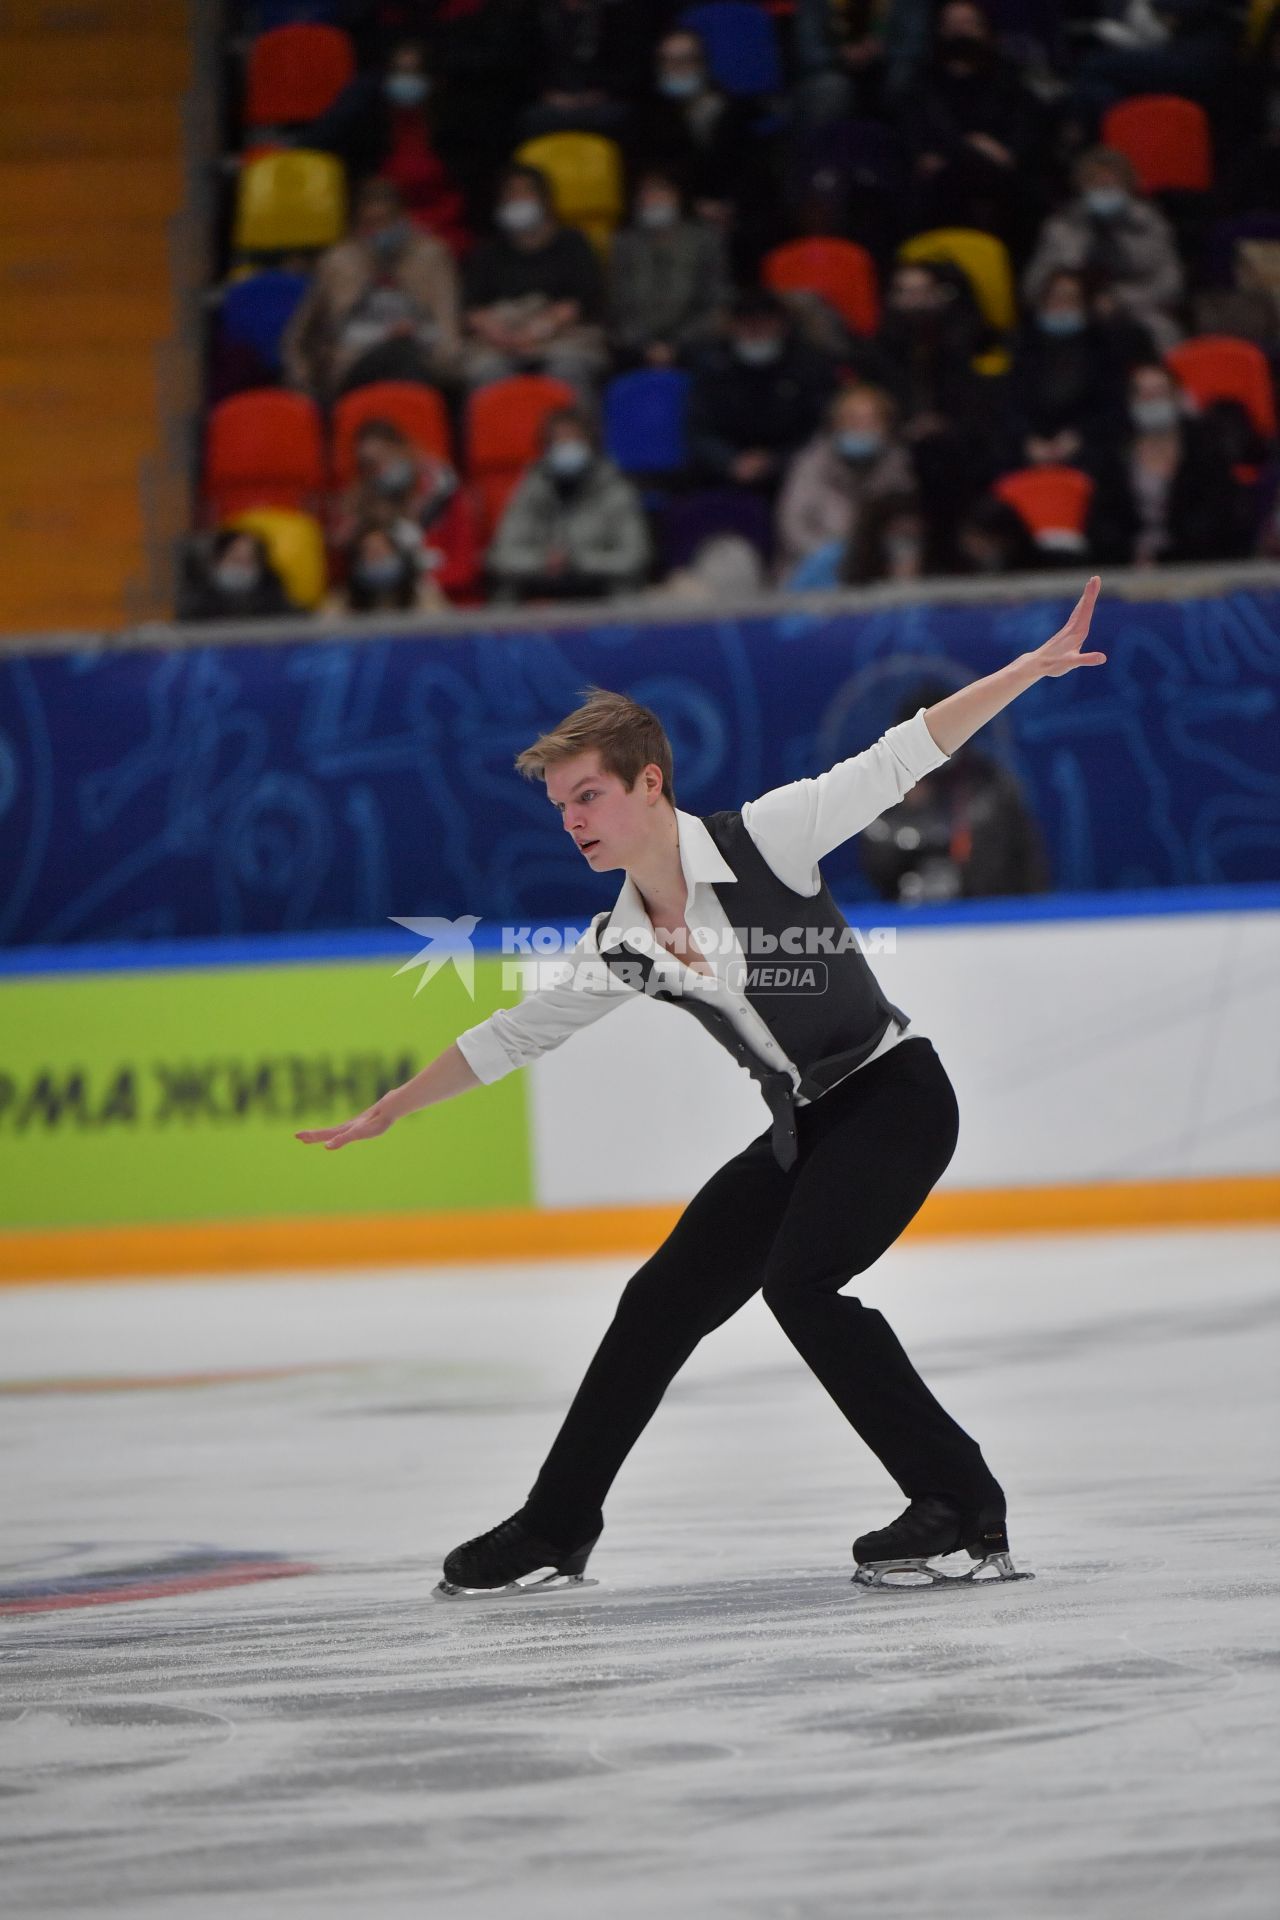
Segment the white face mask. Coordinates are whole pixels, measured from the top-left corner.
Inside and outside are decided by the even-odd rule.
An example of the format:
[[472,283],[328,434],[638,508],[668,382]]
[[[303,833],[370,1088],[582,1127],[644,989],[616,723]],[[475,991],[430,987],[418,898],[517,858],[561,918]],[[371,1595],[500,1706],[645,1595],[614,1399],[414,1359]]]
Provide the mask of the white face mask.
[[411,108],[423,104],[430,91],[430,82],[426,75],[405,71],[388,74],[384,80],[384,92],[393,105],[405,108]]
[[740,361],[749,366],[763,367],[777,361],[782,351],[782,342],[775,337],[750,337],[736,339],[733,349]]
[[1134,425],[1140,431],[1159,432],[1168,430],[1178,425],[1179,411],[1175,400],[1164,398],[1131,401],[1129,412]]
[[497,211],[497,222],[509,233],[523,233],[532,231],[542,223],[544,215],[541,203],[529,197],[505,201]]
[[1097,187],[1086,191],[1084,197],[1088,210],[1098,218],[1108,219],[1117,217],[1126,209],[1130,197],[1125,190],[1117,187]]
[[259,584],[260,568],[252,562],[226,560],[213,569],[213,579],[220,590],[231,595],[243,595],[249,593]]
[[669,200],[653,200],[644,202],[639,206],[639,220],[642,225],[651,229],[666,229],[675,224],[679,214],[679,208],[676,202]]
[[574,478],[582,474],[591,462],[591,448],[583,440],[562,440],[553,443],[547,452],[546,461],[551,472],[558,478]]
[[657,83],[659,92],[666,97],[679,100],[693,98],[701,92],[703,83],[702,76],[698,73],[668,71],[659,73]]

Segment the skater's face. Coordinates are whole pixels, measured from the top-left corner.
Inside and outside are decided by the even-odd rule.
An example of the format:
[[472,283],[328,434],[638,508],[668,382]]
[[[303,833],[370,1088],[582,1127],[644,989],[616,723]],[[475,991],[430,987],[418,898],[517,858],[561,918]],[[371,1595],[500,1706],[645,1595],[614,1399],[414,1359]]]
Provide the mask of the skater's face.
[[546,783],[548,798],[561,814],[565,831],[570,834],[592,870],[599,872],[625,867],[649,845],[657,820],[657,808],[662,796],[662,771],[653,763],[643,769],[629,792],[620,776],[601,769],[599,750],[591,750],[547,768]]

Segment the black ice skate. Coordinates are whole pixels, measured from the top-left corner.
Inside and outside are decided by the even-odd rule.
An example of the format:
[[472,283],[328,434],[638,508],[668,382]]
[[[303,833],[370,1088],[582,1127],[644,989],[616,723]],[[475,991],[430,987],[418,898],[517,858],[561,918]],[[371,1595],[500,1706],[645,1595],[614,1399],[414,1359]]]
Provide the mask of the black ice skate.
[[[956,1502],[928,1494],[912,1501],[902,1515],[888,1526],[857,1538],[852,1547],[857,1566],[853,1582],[871,1587],[939,1585],[1034,1578],[1033,1574],[1016,1571],[1011,1560],[1003,1505],[965,1511]],[[979,1564],[960,1574],[930,1565],[930,1560],[963,1551]]]
[[486,1532],[452,1550],[443,1563],[444,1577],[433,1590],[434,1597],[447,1598],[518,1595],[529,1592],[594,1586],[599,1582],[583,1578],[586,1564],[603,1528],[603,1520],[589,1538],[569,1548],[561,1548],[529,1528],[520,1512]]

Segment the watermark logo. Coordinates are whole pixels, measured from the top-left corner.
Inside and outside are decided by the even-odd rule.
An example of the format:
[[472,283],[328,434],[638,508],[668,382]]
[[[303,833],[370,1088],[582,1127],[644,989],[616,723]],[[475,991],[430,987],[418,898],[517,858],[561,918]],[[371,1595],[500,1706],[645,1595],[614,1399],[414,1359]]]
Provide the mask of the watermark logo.
[[396,977],[416,967],[423,970],[414,990],[414,998],[440,970],[452,965],[469,997],[475,999],[475,953],[472,937],[482,916],[467,914],[453,920],[432,916],[414,917],[388,916],[394,921],[429,942],[396,970]]

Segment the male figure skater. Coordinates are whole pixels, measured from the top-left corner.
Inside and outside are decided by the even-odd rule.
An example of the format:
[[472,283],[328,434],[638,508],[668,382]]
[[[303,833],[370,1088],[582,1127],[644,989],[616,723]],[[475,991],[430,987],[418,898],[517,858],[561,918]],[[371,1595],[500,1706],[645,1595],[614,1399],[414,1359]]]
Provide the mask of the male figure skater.
[[[597,914],[555,981],[466,1031],[428,1066],[345,1125],[299,1132],[298,1139],[333,1149],[377,1136],[413,1110],[503,1077],[640,991],[693,1015],[759,1082],[772,1125],[709,1178],[660,1247],[632,1277],[522,1510],[448,1554],[438,1595],[473,1595],[537,1584],[579,1583],[604,1525],[602,1503],[622,1463],[696,1344],[760,1291],[789,1339],[910,1502],[897,1521],[854,1541],[855,1579],[875,1585],[903,1570],[935,1581],[949,1576],[929,1562],[961,1550],[977,1563],[966,1576],[1012,1578],[1004,1493],[975,1442],[935,1400],[881,1314],[840,1291],[899,1238],[950,1161],[958,1138],[956,1097],[933,1044],[884,996],[821,877],[819,860],[876,818],[1035,681],[1106,661],[1102,652],[1081,652],[1101,582],[1093,577],[1064,627],[1044,644],[891,728],[868,750],[730,811],[699,818],[675,807],[671,746],[655,715],[622,695],[593,689],[586,703],[516,757],[519,771],[542,781],[563,825],[594,872],[622,869],[626,880],[612,910]],[[774,963],[796,953],[821,961],[819,991],[773,994],[750,969],[763,952]]]

